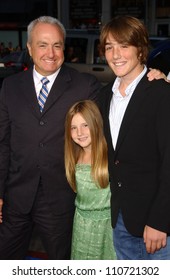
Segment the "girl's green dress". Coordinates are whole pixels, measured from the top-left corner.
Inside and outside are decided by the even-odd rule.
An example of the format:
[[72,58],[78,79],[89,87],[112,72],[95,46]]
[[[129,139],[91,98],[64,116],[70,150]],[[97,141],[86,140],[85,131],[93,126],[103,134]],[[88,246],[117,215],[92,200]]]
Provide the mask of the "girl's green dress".
[[91,178],[91,166],[84,164],[76,164],[76,178],[77,194],[75,202],[76,208],[74,219],[73,228],[72,245],[71,260],[111,260],[116,259],[116,254],[114,250],[113,239],[113,235],[111,225],[110,195],[110,187],[103,189],[98,187]]

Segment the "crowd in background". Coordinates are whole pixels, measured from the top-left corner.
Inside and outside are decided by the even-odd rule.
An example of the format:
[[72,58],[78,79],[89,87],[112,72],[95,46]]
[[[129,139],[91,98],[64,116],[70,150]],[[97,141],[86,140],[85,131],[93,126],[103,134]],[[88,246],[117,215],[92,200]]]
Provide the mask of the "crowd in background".
[[21,49],[22,48],[18,45],[15,47],[13,47],[13,43],[10,41],[9,40],[7,47],[4,42],[1,42],[0,45],[0,58],[2,58],[8,54],[14,51],[20,51]]

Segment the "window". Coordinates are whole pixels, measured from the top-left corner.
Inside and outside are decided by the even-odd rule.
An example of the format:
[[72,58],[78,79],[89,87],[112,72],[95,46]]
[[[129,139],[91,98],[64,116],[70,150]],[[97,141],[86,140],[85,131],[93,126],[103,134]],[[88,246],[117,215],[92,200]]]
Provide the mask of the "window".
[[97,64],[106,64],[106,60],[104,55],[101,50],[100,45],[99,39],[96,39],[94,45],[94,62],[92,63]]
[[85,38],[74,38],[68,37],[66,38],[65,51],[65,60],[66,62],[75,63],[84,63],[86,62],[86,58],[87,46],[88,40]]

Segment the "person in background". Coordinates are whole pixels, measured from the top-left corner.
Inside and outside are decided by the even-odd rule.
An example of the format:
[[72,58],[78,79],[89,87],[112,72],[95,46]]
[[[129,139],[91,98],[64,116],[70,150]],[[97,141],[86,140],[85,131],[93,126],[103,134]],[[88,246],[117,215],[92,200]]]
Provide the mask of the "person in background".
[[65,127],[65,167],[67,180],[72,188],[76,193],[76,201],[75,199],[76,210],[74,218],[72,242],[72,248],[71,259],[76,260],[99,260],[116,259],[116,255],[113,246],[111,223],[110,198],[110,192],[108,170],[107,145],[103,132],[102,116],[96,104],[90,100],[82,100],[84,101],[77,102],[71,107],[66,116]]
[[17,45],[15,49],[16,52],[20,52],[22,50],[20,45]]
[[10,53],[9,49],[6,47],[4,42],[1,42],[0,45],[0,57],[3,58]]
[[8,49],[10,53],[14,51],[13,44],[11,41],[9,42],[8,43]]
[[170,171],[170,85],[161,79],[148,82],[146,62],[148,54],[148,48],[149,42],[147,29],[140,20],[134,17],[128,16],[117,16],[105,25],[101,31],[100,41],[108,64],[116,76],[113,82],[104,87],[100,93],[98,101],[103,118],[105,135],[108,144],[109,170],[111,193],[111,212],[114,240],[114,244],[118,260],[136,260],[145,259],[147,260],[170,259]]
[[32,230],[35,224],[43,243],[44,247],[49,259],[70,259],[70,253],[73,217],[75,208],[74,204],[75,194],[66,181],[64,165],[64,125],[66,113],[72,104],[83,99],[90,99],[95,100],[101,86],[95,77],[88,74],[82,74],[64,64],[64,50],[66,31],[61,22],[51,16],[42,16],[32,21],[28,26],[28,36],[27,47],[34,63],[33,67],[16,75],[12,75],[3,81],[0,97],[0,259],[24,259],[27,253]]
[[73,46],[69,46],[67,50],[66,56],[65,59],[66,62],[70,62],[74,63],[79,62],[79,57],[77,55]]

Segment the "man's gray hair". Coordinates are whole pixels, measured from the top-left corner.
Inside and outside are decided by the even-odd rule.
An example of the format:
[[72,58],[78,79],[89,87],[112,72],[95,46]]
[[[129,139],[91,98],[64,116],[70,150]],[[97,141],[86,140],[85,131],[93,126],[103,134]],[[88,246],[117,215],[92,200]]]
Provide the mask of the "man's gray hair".
[[27,28],[27,42],[30,43],[32,42],[32,38],[31,34],[35,26],[39,23],[48,23],[54,25],[56,25],[59,29],[60,27],[60,29],[63,34],[64,40],[65,42],[66,35],[66,31],[64,25],[57,19],[53,17],[49,16],[42,16],[30,22]]

